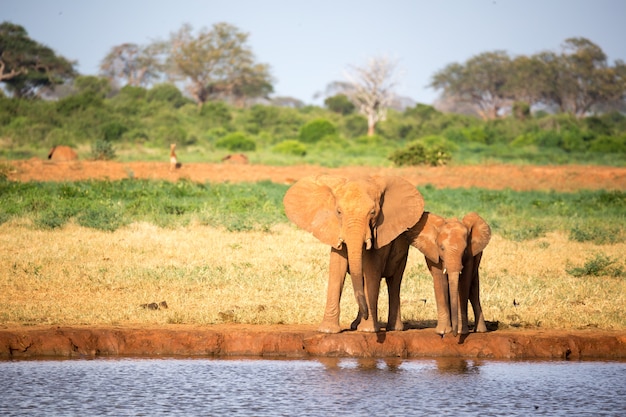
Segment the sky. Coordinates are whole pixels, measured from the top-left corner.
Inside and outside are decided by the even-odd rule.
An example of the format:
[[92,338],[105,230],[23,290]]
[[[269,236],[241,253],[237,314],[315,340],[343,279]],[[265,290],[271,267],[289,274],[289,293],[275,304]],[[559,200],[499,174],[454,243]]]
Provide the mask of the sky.
[[326,86],[333,81],[347,81],[346,72],[352,67],[364,67],[371,58],[384,57],[396,62],[397,94],[425,104],[433,104],[441,92],[428,87],[434,74],[454,62],[463,63],[479,53],[504,50],[512,57],[548,50],[559,52],[564,41],[571,37],[585,37],[602,48],[611,65],[618,59],[626,61],[626,0],[318,0],[312,1],[290,0],[105,0],[0,0],[0,21],[9,21],[24,27],[32,39],[46,45],[65,58],[78,62],[77,69],[82,75],[98,75],[100,62],[114,46],[124,43],[144,45],[156,40],[165,40],[188,22],[196,31],[226,21],[249,35],[248,43],[258,62],[269,64],[274,81],[274,97],[283,96],[296,98],[308,104],[322,105]]

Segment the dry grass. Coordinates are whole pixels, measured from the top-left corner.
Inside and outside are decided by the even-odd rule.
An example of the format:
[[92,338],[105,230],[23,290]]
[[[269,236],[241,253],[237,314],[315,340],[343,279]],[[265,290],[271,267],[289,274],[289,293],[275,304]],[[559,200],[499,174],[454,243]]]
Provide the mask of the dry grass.
[[[270,232],[230,232],[205,226],[170,229],[162,229],[150,224],[134,224],[111,233],[69,225],[59,230],[46,231],[36,230],[23,219],[0,225],[0,325],[155,325],[173,323],[208,324],[230,322],[267,324],[278,323],[317,324],[321,319],[325,301],[329,249],[307,233],[288,225],[275,226]],[[483,257],[481,293],[486,320],[499,322],[501,326],[559,328],[581,328],[626,329],[626,278],[607,276],[572,277],[566,270],[583,264],[598,253],[616,260],[615,267],[624,269],[625,243],[604,246],[572,242],[560,234],[551,234],[544,238],[519,243],[494,236]],[[431,279],[417,250],[412,249],[403,285],[402,302],[403,320],[427,324],[436,318]],[[348,279],[342,303],[342,323],[347,327],[356,311]],[[159,310],[142,309],[140,304],[165,301],[170,308]],[[386,293],[381,298],[381,317],[386,318]]]

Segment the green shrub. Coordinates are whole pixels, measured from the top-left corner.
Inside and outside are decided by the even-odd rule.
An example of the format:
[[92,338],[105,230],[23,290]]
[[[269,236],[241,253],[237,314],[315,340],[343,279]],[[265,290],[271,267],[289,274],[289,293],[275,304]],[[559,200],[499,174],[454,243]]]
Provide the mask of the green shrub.
[[348,148],[351,144],[346,139],[336,134],[334,135],[328,135],[323,137],[316,143],[315,143],[314,147],[319,150],[340,150]]
[[342,115],[346,115],[350,114],[354,112],[356,108],[355,106],[349,99],[345,94],[337,94],[337,95],[329,97],[324,100],[324,104],[329,110]]
[[357,137],[361,136],[366,135],[368,129],[367,124],[367,119],[363,115],[357,114],[352,114],[343,118],[343,125],[342,130],[345,136],[351,138]]
[[179,108],[186,104],[190,102],[190,100],[184,97],[179,89],[175,85],[168,83],[163,83],[153,86],[147,93],[146,97],[149,102],[155,101],[160,102],[166,102],[170,104],[175,108]]
[[589,147],[589,151],[593,152],[604,153],[626,153],[626,134],[622,134],[621,136],[611,136],[603,135],[590,142]]
[[419,139],[408,144],[405,148],[397,150],[388,157],[398,166],[432,165],[431,166],[445,165],[451,159],[454,146],[441,136],[431,135]]
[[106,124],[102,126],[102,136],[104,140],[109,141],[115,141],[120,139],[124,133],[128,131],[128,127],[117,121],[113,121]]
[[300,142],[296,140],[287,140],[277,144],[273,148],[273,152],[297,156],[301,156],[302,157],[306,155],[307,151],[306,146]]
[[36,226],[42,229],[55,229],[61,227],[66,223],[68,219],[66,215],[60,211],[53,209],[49,209],[38,213],[34,220]]
[[216,127],[209,129],[206,133],[206,137],[210,140],[214,141],[227,135],[229,131],[222,127]]
[[306,143],[313,143],[317,142],[326,136],[331,136],[337,134],[337,129],[334,124],[329,121],[325,119],[316,119],[307,123],[300,129],[299,138],[301,142]]
[[87,92],[82,94],[68,96],[56,102],[57,111],[64,116],[71,116],[74,112],[83,111],[90,107],[102,107],[103,103],[103,99],[95,93],[91,92]]
[[158,144],[169,147],[169,145],[175,143],[175,144],[186,145],[193,144],[188,141],[188,137],[187,132],[184,128],[177,124],[173,125],[159,127],[156,132],[157,134],[157,140]]
[[117,213],[114,209],[103,206],[101,207],[89,208],[80,212],[77,217],[77,223],[82,226],[105,231],[114,231],[124,225],[121,215]]
[[252,139],[248,138],[244,133],[240,132],[233,132],[223,137],[216,141],[215,146],[219,148],[224,148],[234,152],[239,151],[256,151],[256,142]]
[[206,120],[210,125],[215,127],[222,126],[226,125],[231,122],[232,118],[231,109],[226,103],[219,101],[217,102],[211,102],[205,103],[202,107],[200,114],[204,120]]
[[91,155],[94,160],[110,160],[115,159],[116,155],[114,148],[111,142],[106,140],[96,140],[92,145]]
[[624,240],[624,237],[620,231],[613,228],[586,224],[582,226],[578,225],[572,228],[569,233],[569,239],[573,241],[582,242],[587,242],[589,241],[599,245],[606,244],[613,244],[618,243]]
[[617,261],[607,256],[600,254],[596,254],[594,258],[588,259],[582,267],[573,267],[566,269],[567,273],[575,277],[594,276],[600,276],[605,275],[613,277],[621,277],[626,276],[626,273],[621,266],[613,266]]

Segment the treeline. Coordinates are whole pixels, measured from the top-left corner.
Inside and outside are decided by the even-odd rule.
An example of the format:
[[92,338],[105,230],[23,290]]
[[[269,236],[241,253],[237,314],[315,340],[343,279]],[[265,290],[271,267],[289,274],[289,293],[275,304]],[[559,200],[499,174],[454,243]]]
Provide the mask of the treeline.
[[544,51],[530,56],[522,55],[512,58],[504,51],[487,52],[472,57],[462,64],[453,63],[436,73],[432,78],[431,87],[442,90],[444,95],[454,99],[471,103],[482,116],[487,119],[497,118],[505,108],[512,108],[519,118],[529,116],[531,107],[541,106],[563,113],[570,113],[579,117],[605,112],[608,109],[624,109],[626,94],[626,64],[619,59],[611,66],[604,51],[597,45],[585,38],[570,38],[565,40],[562,52]]
[[[442,113],[430,106],[419,104],[401,112],[390,110],[385,121],[379,123],[376,136],[367,136],[367,119],[353,110],[341,112],[315,106],[297,108],[257,105],[247,108],[234,107],[221,101],[209,102],[200,108],[171,84],[162,84],[149,88],[127,86],[113,93],[106,79],[84,75],[75,80],[76,93],[55,101],[33,100],[0,97],[0,137],[3,143],[0,156],[7,158],[26,158],[43,155],[52,146],[62,144],[90,150],[83,158],[112,158],[116,156],[123,159],[162,158],[173,142],[188,160],[216,161],[228,152],[245,152],[253,162],[279,164],[312,163],[332,166],[355,164],[387,165],[392,164],[444,164],[452,160],[461,163],[479,163],[487,161],[514,161],[536,163],[560,163],[581,162],[623,165],[626,152],[626,116],[615,112],[580,119],[568,114],[550,114],[539,112],[527,117],[510,116],[484,121],[471,116]],[[112,152],[102,153],[103,148]]]
[[[275,164],[312,163],[333,166],[350,164],[381,165],[403,165],[461,163],[502,162],[623,164],[626,151],[626,117],[618,110],[624,102],[626,67],[621,60],[610,66],[602,49],[584,38],[567,39],[563,54],[547,53],[512,59],[504,52],[484,53],[462,64],[452,64],[433,76],[432,87],[443,89],[446,99],[472,103],[479,109],[484,118],[441,112],[432,107],[420,104],[399,110],[387,109],[393,99],[385,89],[368,91],[359,84],[344,84],[325,100],[325,107],[309,106],[287,100],[253,102],[273,91],[268,65],[256,62],[247,42],[247,34],[224,22],[195,33],[186,24],[168,40],[146,45],[125,44],[113,47],[101,64],[102,77],[77,75],[72,63],[32,39],[21,26],[6,22],[0,24],[0,81],[10,96],[0,92],[0,157],[23,158],[42,155],[55,144],[77,147],[82,158],[162,159],[173,142],[185,161],[215,161],[228,152],[245,152],[252,162]],[[375,65],[358,69],[366,76],[378,76],[376,85],[387,85],[394,66],[375,61]],[[364,111],[363,99],[375,104]]]

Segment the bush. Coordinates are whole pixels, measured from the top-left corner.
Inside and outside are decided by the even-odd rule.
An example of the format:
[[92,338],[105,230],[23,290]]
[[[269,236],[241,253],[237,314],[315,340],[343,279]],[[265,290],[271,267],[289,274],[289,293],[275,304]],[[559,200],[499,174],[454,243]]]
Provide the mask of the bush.
[[114,141],[120,139],[125,132],[128,131],[128,127],[118,122],[114,121],[104,125],[102,128],[102,136],[105,141]]
[[355,105],[351,102],[347,96],[343,94],[338,94],[334,96],[329,97],[324,100],[325,105],[329,110],[342,115],[347,115],[353,113],[356,109]]
[[296,140],[288,140],[281,142],[273,147],[273,151],[277,153],[298,156],[302,157],[306,155],[307,151],[306,146],[300,142]]
[[616,260],[602,254],[596,254],[594,258],[588,259],[582,267],[572,267],[567,269],[566,272],[574,277],[595,276],[600,276],[605,275],[615,277],[623,277],[626,273],[620,265],[614,266],[616,264]]
[[74,95],[63,98],[56,102],[56,106],[58,113],[67,116],[71,116],[74,112],[83,111],[91,107],[102,107],[103,103],[103,99],[96,94],[91,92],[75,95]]
[[391,154],[389,157],[396,165],[401,166],[429,165],[433,166],[444,165],[451,159],[454,148],[445,138],[436,135],[432,135],[417,140],[410,143],[404,149],[400,149]]
[[600,136],[591,142],[589,146],[589,151],[595,152],[606,153],[626,153],[626,134],[619,136],[608,136],[604,135]]
[[92,152],[91,152],[93,160],[113,160],[116,156],[115,151],[111,142],[106,140],[98,140],[92,144]]
[[374,146],[378,146],[384,144],[385,140],[384,138],[378,135],[375,134],[370,136],[366,135],[362,135],[354,139],[354,142],[361,145]]
[[175,85],[168,83],[165,83],[156,85],[150,89],[147,93],[146,97],[149,102],[155,101],[160,102],[166,102],[171,104],[175,108],[180,108],[185,104],[190,102],[190,100],[184,97],[179,89]]
[[343,118],[343,126],[342,130],[345,136],[351,138],[366,135],[368,129],[367,124],[367,119],[363,116],[359,114],[352,114]]
[[326,136],[331,136],[337,134],[337,129],[334,124],[329,121],[325,119],[316,119],[307,123],[300,129],[299,138],[301,142],[306,143],[314,143]]
[[248,137],[242,132],[235,132],[227,135],[216,141],[215,146],[219,148],[224,148],[234,152],[239,151],[256,151],[256,142]]
[[187,145],[194,144],[189,142],[187,138],[188,136],[186,130],[182,127],[178,125],[171,125],[169,126],[161,126],[157,131],[157,140],[159,144],[169,147],[169,145],[174,143],[182,145]]
[[232,120],[231,109],[226,103],[222,102],[208,102],[203,105],[200,113],[203,118],[212,126],[223,126],[228,124]]

